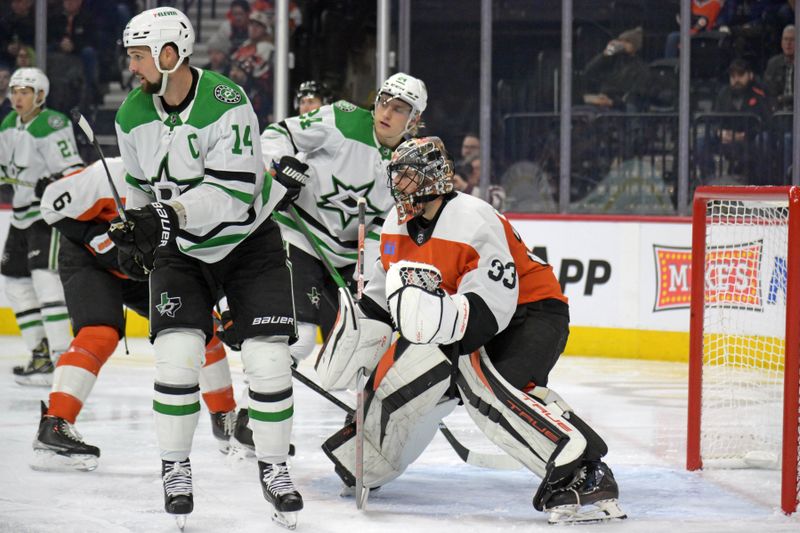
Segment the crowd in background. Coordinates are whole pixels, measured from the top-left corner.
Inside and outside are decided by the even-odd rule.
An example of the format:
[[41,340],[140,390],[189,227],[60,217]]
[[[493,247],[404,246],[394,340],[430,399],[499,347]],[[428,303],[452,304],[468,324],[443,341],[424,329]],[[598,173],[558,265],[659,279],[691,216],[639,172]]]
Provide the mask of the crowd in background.
[[[675,207],[677,128],[679,41],[679,1],[660,2],[575,0],[572,180],[569,200],[580,208],[607,195],[602,185],[631,167],[640,179],[642,158],[647,158],[668,197],[667,211]],[[791,171],[791,114],[793,98],[794,0],[693,0],[691,7],[692,186],[711,183],[787,184]],[[495,24],[515,16],[524,27],[522,41],[504,42],[506,35],[497,36],[493,71],[492,186],[486,193],[495,205],[502,205],[508,190],[508,209],[526,211],[553,210],[558,192],[558,117],[531,118],[523,128],[507,117],[516,113],[557,113],[559,58],[558,42],[539,0],[521,12],[513,12],[514,6],[496,8]],[[0,114],[10,109],[5,84],[11,71],[22,66],[44,67],[52,82],[48,106],[65,112],[76,106],[102,126],[114,118],[96,115],[113,80],[129,88],[125,59],[119,40],[126,21],[145,6],[135,0],[48,0],[47,65],[38,64],[34,48],[34,0],[0,0]],[[444,0],[431,0],[425,17],[412,1],[412,72],[426,80],[434,95],[442,91],[445,98],[432,98],[427,131],[441,136],[455,154],[457,175],[464,189],[483,196],[478,186],[481,164],[478,153],[457,154],[461,146],[478,144],[478,83],[471,83],[479,58],[471,56],[469,35],[479,36],[479,0],[464,5],[468,24],[443,25],[432,14],[447,11]],[[367,0],[297,0],[289,3],[292,92],[305,80],[323,81],[335,96],[368,107],[374,98],[375,2]],[[232,0],[220,27],[202,35],[203,59],[196,65],[228,75],[247,91],[263,127],[273,120],[274,4],[267,0]],[[464,52],[444,62],[435,60],[436,38],[452,42],[456,36]],[[522,63],[526,56],[536,57],[536,64]],[[758,166],[765,158],[771,163],[768,169]],[[453,71],[459,71],[459,83],[453,83]]]

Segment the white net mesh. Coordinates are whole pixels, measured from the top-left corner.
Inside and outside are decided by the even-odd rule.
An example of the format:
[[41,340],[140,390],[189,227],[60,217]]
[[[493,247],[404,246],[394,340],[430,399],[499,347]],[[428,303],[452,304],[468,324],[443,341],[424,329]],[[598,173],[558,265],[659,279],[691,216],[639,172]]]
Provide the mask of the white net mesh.
[[782,435],[785,327],[786,307],[786,266],[788,239],[788,202],[716,200],[708,203],[706,227],[705,286],[704,308],[701,453],[704,466],[780,468]]

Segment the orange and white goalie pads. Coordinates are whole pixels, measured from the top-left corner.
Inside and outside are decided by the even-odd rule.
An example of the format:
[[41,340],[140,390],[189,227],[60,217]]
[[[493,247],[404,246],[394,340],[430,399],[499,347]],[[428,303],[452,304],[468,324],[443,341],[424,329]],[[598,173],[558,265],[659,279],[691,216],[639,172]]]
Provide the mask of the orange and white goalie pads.
[[485,351],[481,350],[459,358],[459,373],[457,385],[469,415],[484,434],[507,453],[542,478],[554,481],[573,473],[583,458],[587,443],[586,437],[569,419],[571,408],[554,392],[544,387],[536,387],[529,395],[516,389],[497,372]]
[[[430,345],[413,345],[401,339],[394,343],[382,358],[367,382],[364,422],[364,486],[370,488],[381,486],[398,477],[424,450],[436,434],[439,422],[455,408],[459,400],[446,396],[451,384],[452,365],[438,347]],[[348,487],[354,485],[355,445],[355,425],[354,421],[330,437],[323,445],[323,450],[337,467],[336,471]]]
[[392,337],[392,327],[380,321],[366,318],[353,301],[347,289],[339,288],[339,312],[335,323],[319,354],[315,367],[323,388],[327,390],[340,390],[354,387],[357,373],[360,368],[366,368],[367,374],[371,373],[388,347]]

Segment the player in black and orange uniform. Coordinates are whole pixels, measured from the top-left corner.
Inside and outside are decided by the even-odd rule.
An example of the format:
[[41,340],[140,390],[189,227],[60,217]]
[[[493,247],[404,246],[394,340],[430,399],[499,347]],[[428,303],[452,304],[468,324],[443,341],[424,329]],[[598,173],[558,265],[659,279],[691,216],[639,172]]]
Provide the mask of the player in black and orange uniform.
[[[148,293],[147,274],[132,257],[125,260],[108,237],[109,221],[118,216],[102,163],[98,161],[82,171],[48,184],[42,196],[41,207],[44,220],[61,232],[59,273],[64,289],[68,312],[75,336],[67,351],[60,357],[55,370],[49,405],[43,413],[33,446],[35,454],[34,468],[52,470],[67,469],[94,470],[100,453],[98,448],[85,443],[73,425],[91,391],[101,368],[116,347],[124,331],[124,304],[146,318],[148,307]],[[213,429],[222,451],[227,451],[227,442],[235,424],[235,403],[229,367],[224,347],[215,336],[206,346],[205,361],[199,376],[203,398],[211,414]],[[118,190],[124,190],[125,171],[120,158],[108,158],[107,163]],[[180,302],[169,301],[163,305],[179,306]]]
[[[453,168],[440,139],[431,137],[407,141],[398,147],[387,170],[396,208],[383,225],[380,244],[381,256],[357,306],[341,290],[339,316],[316,365],[324,386],[330,389],[350,386],[361,366],[370,371],[365,405],[364,486],[377,487],[399,476],[433,439],[439,421],[461,400],[474,421],[487,437],[544,480],[532,500],[536,509],[548,512],[550,522],[592,521],[626,517],[617,505],[618,489],[610,468],[600,460],[608,452],[605,442],[548,386],[548,375],[565,347],[569,331],[569,306],[549,265],[530,252],[508,221],[488,204],[472,196],[453,191]],[[354,430],[349,425],[328,439],[323,447],[346,484],[354,484]],[[395,330],[401,336],[384,351]]]

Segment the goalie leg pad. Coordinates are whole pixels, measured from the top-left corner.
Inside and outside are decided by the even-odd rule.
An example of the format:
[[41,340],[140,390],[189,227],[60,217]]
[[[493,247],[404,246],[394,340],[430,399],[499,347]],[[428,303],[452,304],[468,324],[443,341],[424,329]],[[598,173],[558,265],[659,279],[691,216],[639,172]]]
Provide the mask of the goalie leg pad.
[[[440,421],[455,408],[458,400],[445,397],[450,386],[451,368],[449,360],[435,345],[412,345],[400,339],[386,353],[368,381],[364,422],[364,485],[370,488],[380,486],[398,477],[422,452],[434,437]],[[336,471],[347,485],[354,486],[355,440],[355,423],[351,423],[329,438],[323,445],[323,449],[336,466]]]
[[322,385],[326,390],[339,390],[354,387],[357,373],[360,368],[366,368],[368,373],[372,372],[387,349],[391,340],[392,332],[391,326],[377,320],[367,319],[354,303],[347,289],[339,288],[339,311],[336,321],[321,350],[315,366]]
[[512,387],[495,369],[485,351],[481,349],[470,356],[459,358],[459,374],[457,385],[469,415],[486,436],[510,455],[542,478],[560,479],[569,475],[578,467],[584,455],[586,440],[583,435],[565,416],[566,404],[554,395],[547,404],[540,396],[548,397],[541,386],[538,395],[531,396]]

